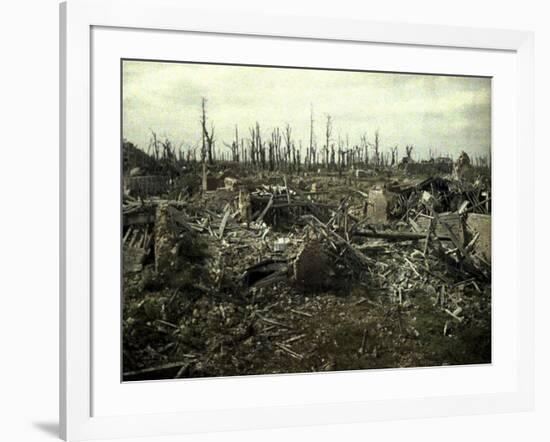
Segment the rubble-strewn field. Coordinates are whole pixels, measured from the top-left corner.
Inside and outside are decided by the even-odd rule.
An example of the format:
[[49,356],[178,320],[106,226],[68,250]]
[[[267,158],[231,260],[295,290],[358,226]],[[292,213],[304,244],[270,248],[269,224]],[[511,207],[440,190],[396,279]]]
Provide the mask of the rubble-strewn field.
[[488,170],[474,170],[460,181],[445,173],[432,174],[430,168],[387,168],[383,170],[319,171],[294,173],[255,171],[237,164],[227,163],[204,169],[199,165],[189,166],[177,177],[126,176],[123,203],[123,380],[133,380],[303,372],[337,370],[489,363],[491,358],[490,180]]

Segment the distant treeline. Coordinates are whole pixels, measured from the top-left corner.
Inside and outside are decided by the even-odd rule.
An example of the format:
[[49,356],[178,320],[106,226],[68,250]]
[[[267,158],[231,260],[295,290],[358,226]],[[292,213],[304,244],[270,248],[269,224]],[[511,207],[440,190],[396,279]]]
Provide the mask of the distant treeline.
[[[221,147],[216,141],[214,123],[208,121],[206,105],[207,101],[204,97],[201,102],[201,116],[200,120],[201,140],[198,145],[176,146],[167,138],[161,140],[153,130],[145,152],[124,139],[125,171],[137,166],[154,169],[159,167],[174,173],[185,164],[209,164],[233,162],[258,170],[281,170],[295,172],[314,170],[321,168],[329,170],[342,170],[352,168],[382,168],[395,167],[413,162],[413,145],[407,145],[400,156],[399,147],[395,146],[383,151],[380,146],[381,138],[378,129],[370,142],[365,132],[357,143],[350,143],[349,136],[334,138],[332,117],[327,114],[323,122],[323,133],[322,142],[318,142],[315,133],[315,122],[313,116],[313,108],[311,108],[309,141],[304,150],[302,140],[296,140],[293,136],[291,124],[286,124],[283,129],[278,127],[263,133],[259,123],[248,128],[247,136],[240,136],[238,125],[235,125],[234,139],[229,143],[223,142]],[[426,161],[435,162],[453,161],[449,155],[436,156],[430,148]],[[490,160],[489,156],[472,157],[473,166],[490,167]]]

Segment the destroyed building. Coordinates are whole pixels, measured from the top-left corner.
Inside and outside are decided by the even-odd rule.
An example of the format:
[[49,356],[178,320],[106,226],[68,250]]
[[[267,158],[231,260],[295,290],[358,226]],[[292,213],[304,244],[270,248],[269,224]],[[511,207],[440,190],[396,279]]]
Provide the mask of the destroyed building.
[[155,176],[165,186],[146,191],[131,190],[123,194],[123,354],[124,380],[132,380],[461,364],[490,362],[491,274],[491,190],[484,180],[464,181],[452,176],[452,170],[422,179],[397,167],[387,173],[381,183],[379,173],[356,173],[345,177],[332,172],[289,174],[234,166],[230,172],[222,166],[186,165],[180,180],[172,171],[141,157],[128,165],[124,179],[137,179],[128,172],[137,166],[146,173],[138,178]]

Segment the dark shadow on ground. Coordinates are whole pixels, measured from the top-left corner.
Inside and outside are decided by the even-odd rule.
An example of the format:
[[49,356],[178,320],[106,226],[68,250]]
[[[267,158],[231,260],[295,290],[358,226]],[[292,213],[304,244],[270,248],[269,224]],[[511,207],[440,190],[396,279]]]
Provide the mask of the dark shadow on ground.
[[59,423],[56,421],[52,421],[48,422],[34,422],[33,425],[36,428],[49,435],[59,438]]

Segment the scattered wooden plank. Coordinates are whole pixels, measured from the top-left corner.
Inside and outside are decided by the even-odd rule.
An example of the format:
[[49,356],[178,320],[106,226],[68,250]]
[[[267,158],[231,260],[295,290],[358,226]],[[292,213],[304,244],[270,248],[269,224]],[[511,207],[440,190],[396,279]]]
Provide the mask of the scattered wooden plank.
[[[426,233],[405,232],[385,231],[369,231],[361,230],[353,232],[353,236],[356,236],[370,238],[377,238],[397,241],[420,240],[426,239]],[[451,238],[447,235],[437,235],[437,238],[441,240],[448,240]]]
[[179,372],[182,367],[187,365],[190,361],[181,361],[179,362],[168,363],[158,366],[123,373],[123,381],[140,381],[145,380],[168,379],[174,378]]
[[295,342],[301,340],[307,336],[306,334],[299,334],[301,335],[294,336],[284,341],[284,344],[287,344]]
[[302,360],[304,356],[293,351],[289,348],[283,344],[279,343],[275,343],[275,345],[283,351],[288,354],[292,357],[298,360]]
[[365,327],[362,338],[362,342],[359,351],[360,354],[365,354],[366,350],[367,340],[368,329]]
[[444,311],[446,313],[458,321],[461,322],[465,319],[461,317],[460,317],[456,314],[445,308]]
[[273,204],[273,195],[272,195],[269,200],[262,212],[259,215],[256,219],[257,222],[261,222],[263,218],[267,213]]
[[293,329],[293,327],[288,325],[269,318],[264,317],[256,313],[256,314],[259,318],[259,319],[268,324],[277,326],[289,329]]
[[294,309],[290,309],[291,312],[296,314],[299,315],[304,316],[310,318],[314,316],[309,313],[305,312]]
[[219,239],[222,239],[223,237],[224,232],[230,213],[231,210],[229,205],[227,205],[222,221],[220,225],[218,235]]

